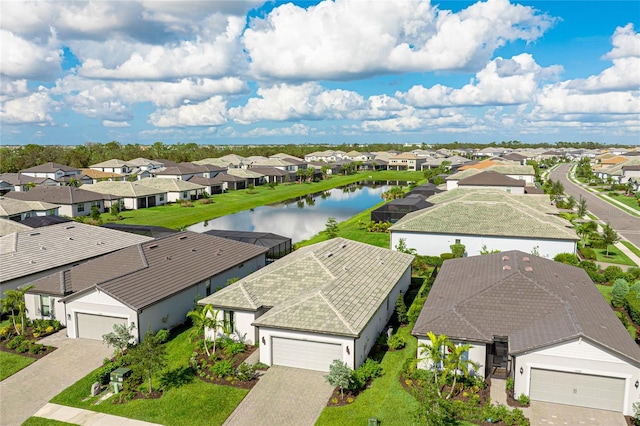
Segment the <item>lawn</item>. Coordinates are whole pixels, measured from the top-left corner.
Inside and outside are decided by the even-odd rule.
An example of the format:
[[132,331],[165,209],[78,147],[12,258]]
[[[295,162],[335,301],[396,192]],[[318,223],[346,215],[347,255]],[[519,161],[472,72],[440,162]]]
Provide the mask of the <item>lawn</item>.
[[[123,220],[116,222],[126,224],[139,224],[153,226],[161,226],[174,229],[179,229],[203,221],[208,220],[257,207],[281,202],[310,194],[319,193],[326,190],[360,181],[392,181],[401,180],[421,181],[425,179],[422,172],[393,171],[380,171],[376,172],[362,172],[348,176],[336,175],[328,179],[312,183],[302,183],[280,184],[271,189],[266,185],[258,186],[251,190],[228,191],[222,194],[216,194],[211,197],[212,204],[193,203],[193,207],[182,207],[176,203],[136,210],[127,210],[121,213]],[[107,212],[101,215],[102,222],[114,221],[114,217]]]
[[36,359],[6,352],[0,350],[0,381],[4,380],[32,363],[36,361]]
[[640,257],[640,249],[631,243],[627,241],[622,241],[620,242],[635,254],[635,255]]
[[595,249],[596,257],[597,262],[603,262],[624,265],[633,266],[637,266],[630,258],[615,246],[611,245],[608,250],[609,256],[606,255],[607,251],[606,249]]
[[[98,405],[93,405],[97,397],[87,399],[91,386],[94,381],[93,374],[89,374],[53,398],[51,402],[129,418],[167,425],[221,425],[246,395],[249,391],[226,386],[219,386],[202,381],[194,376],[190,376],[190,381],[182,386],[165,391],[161,399],[138,399],[125,404],[114,404],[107,400]],[[189,358],[193,350],[193,345],[188,341],[189,328],[183,328],[175,331],[172,338],[167,343],[167,370],[187,369]],[[158,386],[159,381],[157,376],[154,380],[154,387]]]
[[632,208],[637,212],[640,213],[640,206],[637,199],[635,197],[631,196],[621,195],[614,196],[608,195],[612,198]]
[[603,296],[608,303],[610,305],[611,305],[612,299],[612,293],[611,295],[612,290],[612,286],[602,285],[596,284],[596,286]]
[[384,371],[383,376],[374,380],[370,388],[361,393],[352,404],[340,407],[328,407],[324,409],[315,425],[366,425],[369,418],[374,417],[378,419],[382,425],[395,425],[402,426],[415,423],[413,413],[418,409],[418,403],[415,398],[405,391],[400,383],[399,378],[403,363],[406,359],[416,357],[417,339],[410,335],[411,326],[400,328],[398,333],[406,338],[408,343],[404,350],[386,353],[381,363]]
[[39,417],[29,417],[26,421],[22,423],[22,426],[58,426],[75,425],[72,423],[68,423],[56,420],[43,418]]

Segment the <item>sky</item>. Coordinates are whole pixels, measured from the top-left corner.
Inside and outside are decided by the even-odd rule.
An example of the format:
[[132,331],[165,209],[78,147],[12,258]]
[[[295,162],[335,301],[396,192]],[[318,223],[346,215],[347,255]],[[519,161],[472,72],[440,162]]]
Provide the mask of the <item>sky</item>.
[[242,144],[443,143],[454,142],[483,143],[517,140],[527,143],[566,141],[640,145],[640,1],[489,1],[351,0],[290,2],[272,1],[22,1],[0,0],[0,145],[50,144],[79,145],[89,142],[149,145],[153,143]]

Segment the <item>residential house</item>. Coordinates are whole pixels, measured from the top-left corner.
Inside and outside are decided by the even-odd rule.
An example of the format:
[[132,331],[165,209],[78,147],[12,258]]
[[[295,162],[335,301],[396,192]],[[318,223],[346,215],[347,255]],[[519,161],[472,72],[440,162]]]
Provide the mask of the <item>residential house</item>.
[[[232,329],[232,336],[250,343],[260,343],[260,362],[269,365],[280,365],[328,372],[330,364],[337,358],[353,369],[362,364],[394,312],[397,296],[409,288],[413,256],[341,238],[336,238],[301,248],[274,262],[257,272],[199,301],[200,305],[210,304],[214,307],[220,320],[225,320]],[[207,330],[207,336],[212,337],[212,330]]]
[[23,175],[40,178],[48,178],[60,182],[65,177],[78,177],[82,174],[80,169],[60,164],[52,162],[42,164],[20,171]]
[[209,195],[218,194],[223,192],[223,182],[216,182],[214,178],[203,177],[199,176],[194,176],[187,180],[187,181],[204,187],[204,191]]
[[539,254],[545,257],[552,258],[559,253],[575,253],[578,237],[568,221],[559,218],[557,209],[550,204],[548,195],[519,195],[497,190],[479,190],[457,189],[434,195],[428,199],[434,206],[408,214],[390,228],[391,238],[391,247],[396,247],[403,238],[407,247],[416,249],[418,254],[435,256],[451,252],[450,246],[457,243],[464,244],[468,256],[478,255],[487,250],[499,250],[503,251],[515,249]]
[[177,179],[163,178],[149,178],[140,180],[140,184],[157,190],[167,194],[166,202],[175,202],[183,200],[189,200],[202,198],[203,192],[206,191],[207,187],[194,182]]
[[0,238],[0,294],[9,289],[15,289],[42,277],[88,260],[150,239],[146,237],[75,222],[68,222],[51,225],[6,235]]
[[3,195],[7,198],[11,198],[26,201],[41,201],[60,206],[57,214],[70,217],[86,216],[90,215],[93,207],[97,207],[100,212],[105,212],[109,205],[118,201],[117,197],[109,195],[105,195],[93,190],[96,184],[92,184],[90,190],[68,186],[41,186],[35,187],[26,192],[17,192],[13,191]]
[[[202,166],[190,163],[181,163],[174,166],[165,167],[165,168],[154,170],[150,174],[155,178],[162,178],[167,179],[182,180],[186,181],[195,176],[200,176],[204,177],[206,169]],[[220,171],[220,168],[216,167],[214,168]]]
[[251,185],[258,186],[264,184],[264,175],[255,171],[248,169],[242,169],[239,168],[235,169],[231,169],[227,170],[227,174],[241,178],[247,181],[247,185]]
[[164,328],[170,329],[184,322],[188,311],[193,309],[195,300],[225,286],[228,280],[243,277],[265,265],[266,248],[207,235],[189,232],[182,232],[151,241],[137,244],[100,257],[78,266],[55,273],[31,282],[33,288],[28,291],[25,298],[30,318],[56,318],[66,325],[68,337],[101,340],[103,335],[111,332],[116,324],[136,327],[134,333],[137,341],[142,339],[147,329],[154,331]]
[[332,162],[337,161],[342,159],[346,153],[342,151],[327,150],[323,151],[318,151],[307,154],[303,159],[307,162],[320,161],[327,162]]
[[459,180],[475,175],[483,171],[490,171],[499,173],[514,179],[523,181],[526,185],[535,186],[535,172],[532,166],[516,164],[510,162],[500,163],[494,161],[488,162],[489,161],[467,166],[460,167],[459,172],[446,177],[446,182],[447,190],[451,190],[457,188]]
[[262,160],[258,160],[251,163],[250,169],[252,170],[256,168],[264,168],[268,167],[275,168],[288,172],[294,173],[297,171],[299,164],[291,162],[289,159],[283,158],[270,158]]
[[10,234],[20,232],[27,231],[32,229],[30,226],[26,225],[21,222],[18,222],[4,218],[0,218],[0,237]]
[[487,171],[480,172],[459,180],[457,183],[457,187],[463,189],[477,189],[481,188],[486,189],[496,189],[505,191],[509,193],[518,194],[525,194],[525,181],[514,179],[506,175],[490,170]]
[[211,183],[223,185],[222,186],[223,191],[231,190],[235,190],[246,189],[248,186],[248,181],[246,177],[242,177],[233,175],[226,172],[224,173],[220,173],[211,179]]
[[264,183],[278,183],[293,182],[297,177],[296,173],[283,170],[284,169],[273,167],[267,167],[253,166],[248,170],[253,172],[258,173],[263,176]]
[[390,170],[401,170],[416,171],[421,170],[421,166],[426,160],[426,158],[417,156],[413,154],[409,153],[402,153],[397,155],[389,157],[388,168]]
[[92,184],[97,182],[106,180],[109,181],[121,181],[126,179],[126,176],[124,175],[112,172],[108,172],[87,168],[82,168],[82,176],[84,176],[91,179],[91,182],[88,182],[88,184]]
[[272,233],[229,230],[210,230],[204,232],[205,234],[256,245],[264,247],[268,249],[266,256],[267,264],[290,253],[293,249],[291,238]]
[[95,183],[91,187],[92,191],[97,192],[106,196],[110,195],[118,199],[120,205],[127,209],[132,210],[157,206],[162,205],[168,202],[168,195],[166,191],[145,185],[143,180],[133,182],[125,181],[104,181]]
[[94,164],[89,166],[90,169],[103,172],[114,173],[120,175],[126,175],[130,174],[132,169],[136,167],[132,164],[129,164],[125,161],[117,159],[112,159],[106,161]]
[[[420,345],[430,345],[427,333],[444,334],[455,343],[472,345],[465,357],[480,366],[473,373],[484,377],[505,376],[514,379],[514,395],[528,395],[530,400],[616,411],[631,416],[634,412],[632,407],[640,397],[640,349],[583,269],[531,255],[521,251],[514,250],[494,254],[447,260],[442,266],[412,332]],[[428,362],[422,361],[422,368],[432,367]]]
[[0,217],[19,222],[31,217],[36,216],[57,215],[59,206],[57,205],[41,201],[26,201],[4,197],[0,197]]
[[37,178],[19,173],[0,173],[0,195],[3,195],[10,191],[23,192],[27,191],[33,187],[38,186],[58,186],[58,184],[55,180],[48,178]]

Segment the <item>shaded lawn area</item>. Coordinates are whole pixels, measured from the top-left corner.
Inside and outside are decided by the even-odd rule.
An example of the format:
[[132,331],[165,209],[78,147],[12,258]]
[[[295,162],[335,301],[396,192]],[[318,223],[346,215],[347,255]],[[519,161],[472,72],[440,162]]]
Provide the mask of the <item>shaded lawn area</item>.
[[631,243],[627,241],[622,241],[620,242],[635,254],[635,255],[640,257],[640,249]]
[[[204,382],[192,375],[188,375],[188,382],[179,387],[167,390],[160,399],[139,399],[123,404],[113,404],[110,399],[94,406],[98,396],[81,401],[89,396],[91,385],[94,381],[93,372],[86,376],[53,398],[51,402],[119,416],[168,425],[221,425],[246,395],[249,391],[226,386],[220,386]],[[172,336],[167,343],[167,366],[165,370],[184,370],[188,368],[188,360],[193,351],[193,347],[188,338],[190,328],[184,327],[172,331]],[[160,383],[160,374],[154,376],[153,384],[156,389]]]
[[610,305],[611,305],[612,299],[612,286],[611,286],[596,284],[596,286],[603,296],[608,303]]
[[360,181],[410,180],[414,181],[425,180],[422,172],[392,171],[379,171],[377,172],[360,172],[356,174],[344,176],[340,175],[333,176],[328,179],[310,183],[302,183],[280,184],[271,189],[266,185],[257,186],[251,190],[243,190],[231,191],[221,194],[216,194],[211,197],[212,203],[208,204],[202,204],[198,201],[193,202],[194,207],[182,207],[175,203],[136,210],[127,210],[121,213],[123,220],[115,221],[113,216],[108,213],[101,214],[101,218],[104,223],[111,222],[126,224],[136,224],[154,226],[161,226],[174,229],[179,229],[203,221],[265,205],[277,203]]
[[596,256],[596,260],[600,262],[612,263],[616,264],[632,266],[638,266],[630,258],[615,246],[611,245],[608,250],[609,254],[608,256],[606,255],[607,251],[606,249],[594,249]]
[[325,407],[315,425],[359,425],[366,425],[369,418],[374,417],[378,419],[382,425],[393,425],[404,426],[416,422],[412,414],[418,409],[418,403],[414,397],[404,390],[399,380],[399,376],[402,369],[403,363],[406,359],[415,357],[417,346],[417,339],[410,335],[411,325],[399,329],[398,333],[407,339],[407,346],[401,351],[387,352],[381,362],[384,372],[383,376],[376,379],[372,382],[371,387],[360,394],[352,404],[339,407]]
[[0,381],[4,380],[32,363],[36,361],[36,359],[2,351],[0,351]]
[[26,421],[22,423],[22,426],[60,426],[73,425],[75,424],[60,421],[56,420],[43,418],[39,417],[29,417]]

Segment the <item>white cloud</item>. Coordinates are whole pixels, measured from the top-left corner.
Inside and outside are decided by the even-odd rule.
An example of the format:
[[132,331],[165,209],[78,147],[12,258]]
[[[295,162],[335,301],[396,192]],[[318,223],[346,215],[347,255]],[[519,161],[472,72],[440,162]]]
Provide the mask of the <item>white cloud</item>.
[[75,95],[65,97],[65,103],[75,112],[86,116],[92,118],[114,121],[124,121],[132,119],[133,117],[127,106],[120,101],[107,87],[98,87],[93,90],[85,90]]
[[208,126],[218,126],[224,124],[227,120],[226,101],[220,96],[215,96],[203,102],[196,104],[188,104],[176,108],[159,110],[151,114],[148,122],[155,126],[162,127]]
[[55,47],[54,36],[43,46],[37,44],[20,37],[4,29],[0,29],[0,72],[2,75],[20,79],[26,78],[40,80],[48,80],[61,70],[61,51]]
[[634,31],[634,26],[630,23],[623,27],[618,27],[615,31],[612,40],[613,49],[604,56],[604,58],[614,60],[619,58],[640,57],[640,34]]
[[122,121],[103,120],[103,126],[108,127],[116,128],[127,127],[131,127],[130,123]]
[[47,90],[41,87],[39,91],[26,96],[13,99],[1,104],[0,109],[0,121],[5,124],[24,124],[53,125],[54,121],[50,113],[58,104],[50,98]]
[[553,77],[560,72],[562,68],[558,66],[543,68],[538,65],[530,54],[521,54],[509,59],[497,58],[487,64],[485,68],[476,74],[476,79],[459,89],[444,86],[437,84],[430,88],[415,86],[405,93],[397,92],[396,96],[405,101],[410,105],[423,108],[428,107],[506,105],[526,103],[533,101],[538,90],[540,81],[549,77]]
[[304,136],[309,135],[312,129],[305,125],[300,123],[296,123],[289,127],[269,128],[262,127],[256,128],[244,133],[245,136],[252,137],[275,136],[286,136],[299,135]]
[[19,97],[23,97],[29,93],[27,86],[27,79],[12,80],[7,78],[2,78],[0,81],[0,102],[4,102],[10,99],[18,98]]
[[510,41],[519,40],[532,41],[540,37],[553,22],[548,16],[540,14],[531,7],[510,4],[507,0],[491,0],[477,3],[457,13],[436,9],[428,0],[416,1],[409,0],[366,2],[354,0],[324,1],[305,9],[289,3],[277,7],[263,19],[253,18],[242,39],[251,58],[250,70],[259,78],[300,79],[308,80],[329,79],[339,80],[356,78],[377,73],[446,70],[478,69],[490,58],[495,49]]

